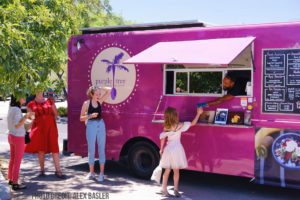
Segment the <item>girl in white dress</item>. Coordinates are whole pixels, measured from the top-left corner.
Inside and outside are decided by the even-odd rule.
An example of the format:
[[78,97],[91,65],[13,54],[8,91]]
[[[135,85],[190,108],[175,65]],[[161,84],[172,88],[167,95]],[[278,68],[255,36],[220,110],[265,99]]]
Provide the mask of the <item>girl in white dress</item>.
[[[178,191],[179,177],[179,170],[187,167],[188,166],[186,157],[184,149],[180,141],[181,133],[186,131],[192,126],[196,124],[200,116],[203,111],[202,107],[197,109],[197,114],[192,122],[178,123],[178,118],[177,109],[169,107],[165,110],[164,117],[164,132],[160,133],[161,147],[160,151],[161,157],[159,166],[165,169],[163,176],[162,189],[162,193],[165,197],[170,195],[167,190],[167,184],[170,172],[173,170],[174,174],[173,178],[174,182],[174,195],[177,197],[181,196]],[[168,138],[167,144],[164,149],[165,139]]]

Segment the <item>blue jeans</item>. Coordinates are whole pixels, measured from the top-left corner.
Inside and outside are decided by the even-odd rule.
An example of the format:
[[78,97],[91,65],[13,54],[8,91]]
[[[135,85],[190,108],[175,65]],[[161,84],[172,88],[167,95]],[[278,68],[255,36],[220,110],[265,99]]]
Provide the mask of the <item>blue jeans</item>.
[[95,159],[95,149],[96,137],[97,139],[98,146],[99,162],[100,164],[104,164],[106,160],[105,155],[105,148],[106,136],[106,132],[105,125],[103,119],[102,119],[98,121],[94,120],[88,120],[86,127],[86,137],[88,145],[88,153],[89,165],[94,165]]

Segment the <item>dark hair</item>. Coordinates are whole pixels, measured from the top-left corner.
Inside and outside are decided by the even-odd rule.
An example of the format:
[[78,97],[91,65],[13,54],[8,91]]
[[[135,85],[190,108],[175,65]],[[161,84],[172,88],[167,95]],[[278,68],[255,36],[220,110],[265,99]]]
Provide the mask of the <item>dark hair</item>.
[[234,76],[232,75],[234,74],[228,73],[225,75],[225,78],[230,79],[232,82],[236,82],[237,78]]
[[11,94],[11,98],[10,105],[12,107],[17,107],[21,108],[20,102],[12,95]]

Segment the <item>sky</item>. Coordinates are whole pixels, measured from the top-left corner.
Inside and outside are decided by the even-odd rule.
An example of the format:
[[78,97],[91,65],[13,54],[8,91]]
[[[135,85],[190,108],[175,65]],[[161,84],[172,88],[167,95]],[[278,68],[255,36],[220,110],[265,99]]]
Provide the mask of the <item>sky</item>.
[[132,21],[136,23],[151,23],[176,21],[197,20],[214,25],[232,25],[247,24],[268,23],[277,22],[300,21],[300,0],[109,0],[114,13],[119,14],[126,20]]

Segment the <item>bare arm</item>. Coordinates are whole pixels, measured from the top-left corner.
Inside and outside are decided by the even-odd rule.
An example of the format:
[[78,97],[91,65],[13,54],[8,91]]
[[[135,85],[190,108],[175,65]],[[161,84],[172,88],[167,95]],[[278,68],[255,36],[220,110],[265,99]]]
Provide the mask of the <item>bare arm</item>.
[[162,155],[163,151],[165,140],[167,138],[163,138],[162,137],[161,142],[160,155],[161,153]]
[[85,101],[83,104],[81,111],[80,117],[80,121],[85,121],[89,119],[89,117],[87,113],[88,109],[88,102],[90,101]]
[[207,102],[207,105],[209,105],[207,106],[220,104],[226,101],[228,101],[234,98],[234,96],[229,94],[228,94],[224,96],[215,100]]
[[191,126],[192,126],[196,125],[198,121],[200,116],[203,112],[203,108],[201,107],[199,108],[197,108],[197,113],[195,117],[191,123],[190,127]]
[[15,126],[16,129],[19,129],[25,122],[27,118],[31,117],[31,114],[30,113],[26,113],[22,118]]
[[58,115],[58,112],[55,104],[53,104],[52,107],[54,118],[56,119]]
[[111,90],[113,90],[109,87],[103,87],[99,89],[105,91],[105,94],[100,98],[100,102],[101,104],[108,98],[111,93]]

